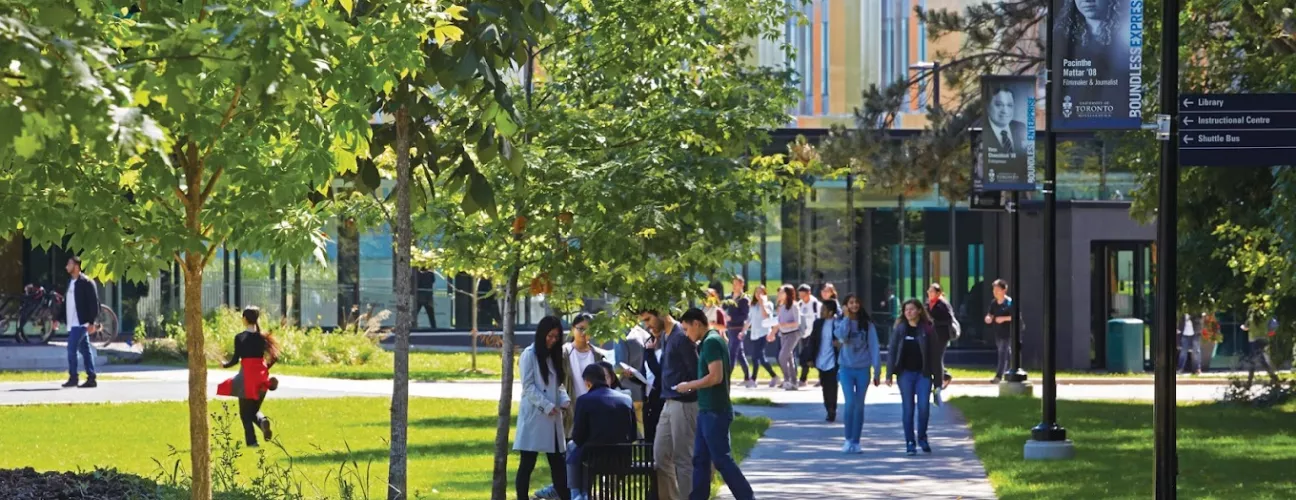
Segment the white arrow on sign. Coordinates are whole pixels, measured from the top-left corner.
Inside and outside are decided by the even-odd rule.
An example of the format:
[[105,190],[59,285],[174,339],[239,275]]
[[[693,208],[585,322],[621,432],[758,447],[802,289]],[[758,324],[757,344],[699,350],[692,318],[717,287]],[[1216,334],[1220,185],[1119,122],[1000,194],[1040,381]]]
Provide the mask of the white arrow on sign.
[[1193,139],[1191,136],[1185,135],[1183,138],[1184,143],[1187,144],[1191,144]]
[[1185,107],[1190,107],[1193,105],[1192,104],[1191,100],[1187,99],[1184,99],[1183,103]]
[[1183,123],[1185,126],[1193,124],[1192,117],[1189,116],[1185,116],[1183,119]]

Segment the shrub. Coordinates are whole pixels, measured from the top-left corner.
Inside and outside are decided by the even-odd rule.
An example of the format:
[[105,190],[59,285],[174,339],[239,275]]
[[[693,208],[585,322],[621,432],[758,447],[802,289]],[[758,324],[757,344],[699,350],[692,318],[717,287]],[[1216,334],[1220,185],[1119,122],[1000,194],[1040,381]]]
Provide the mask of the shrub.
[[[305,329],[288,324],[271,325],[263,321],[262,327],[276,338],[281,348],[279,363],[287,365],[309,366],[316,365],[362,365],[377,359],[382,350],[377,336],[364,331],[350,330],[341,330],[326,332],[319,328]],[[233,353],[233,336],[244,330],[241,311],[230,308],[220,308],[208,314],[204,320],[205,352],[204,357],[209,364],[218,364],[229,360]],[[145,360],[168,361],[182,361],[188,358],[186,343],[187,335],[182,324],[170,323],[164,326],[166,338],[146,339],[143,343],[143,356]]]

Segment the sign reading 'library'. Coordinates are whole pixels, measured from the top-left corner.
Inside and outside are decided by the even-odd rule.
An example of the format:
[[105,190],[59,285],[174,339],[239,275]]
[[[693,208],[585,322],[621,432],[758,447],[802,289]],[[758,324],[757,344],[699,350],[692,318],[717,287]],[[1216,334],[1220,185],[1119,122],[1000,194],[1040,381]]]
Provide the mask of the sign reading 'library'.
[[1296,153],[1296,94],[1184,94],[1179,103],[1179,124],[1178,144],[1180,151],[1180,164],[1184,166],[1271,166],[1296,164],[1293,158]]

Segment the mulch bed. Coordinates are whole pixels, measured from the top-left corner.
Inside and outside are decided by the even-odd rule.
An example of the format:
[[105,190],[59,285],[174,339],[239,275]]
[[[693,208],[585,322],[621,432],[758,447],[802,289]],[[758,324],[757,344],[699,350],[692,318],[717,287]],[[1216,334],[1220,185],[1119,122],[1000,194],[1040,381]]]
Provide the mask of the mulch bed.
[[0,470],[0,495],[9,500],[150,500],[160,498],[158,486],[154,481],[138,476],[118,472],[112,469],[99,469],[89,472],[38,472],[31,468]]

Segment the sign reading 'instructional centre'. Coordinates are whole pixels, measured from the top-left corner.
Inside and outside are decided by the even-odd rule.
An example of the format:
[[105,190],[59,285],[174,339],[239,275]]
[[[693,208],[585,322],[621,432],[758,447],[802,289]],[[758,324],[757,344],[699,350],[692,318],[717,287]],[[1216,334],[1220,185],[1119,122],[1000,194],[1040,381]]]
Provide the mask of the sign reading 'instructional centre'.
[[1180,164],[1184,166],[1275,166],[1296,164],[1296,94],[1191,94],[1182,96],[1179,105],[1179,134]]
[[1062,74],[1053,77],[1054,84],[1051,90],[1053,127],[1059,131],[1139,129],[1142,123],[1143,84],[1142,80],[1143,14],[1144,0],[1051,0],[1056,13],[1053,36],[1055,45],[1052,68]]

